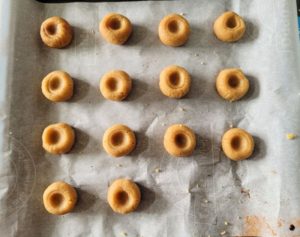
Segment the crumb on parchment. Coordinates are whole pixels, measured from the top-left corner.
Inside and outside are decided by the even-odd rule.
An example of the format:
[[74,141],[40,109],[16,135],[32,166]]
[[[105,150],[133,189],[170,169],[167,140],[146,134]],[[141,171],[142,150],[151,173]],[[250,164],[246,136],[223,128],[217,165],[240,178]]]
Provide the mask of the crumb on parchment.
[[250,195],[250,190],[248,189],[241,188],[241,192],[242,194],[246,194],[248,197],[248,198],[252,197]]
[[219,235],[224,236],[227,232],[225,230],[219,233],[221,234]]
[[297,136],[297,135],[293,133],[287,133],[286,136],[287,139],[289,140],[293,140],[298,137]]
[[155,168],[154,172],[156,173],[160,173],[161,171],[161,169],[159,168]]
[[120,233],[120,235],[124,237],[125,236],[127,236],[127,233],[123,231],[123,232]]

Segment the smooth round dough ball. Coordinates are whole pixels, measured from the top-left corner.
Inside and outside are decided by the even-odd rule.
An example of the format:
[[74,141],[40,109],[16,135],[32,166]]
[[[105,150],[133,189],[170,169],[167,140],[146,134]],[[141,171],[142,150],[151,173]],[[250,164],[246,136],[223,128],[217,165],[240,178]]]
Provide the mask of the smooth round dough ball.
[[172,14],[165,16],[161,21],[159,25],[158,32],[160,41],[164,44],[168,46],[178,47],[186,43],[189,37],[190,33],[190,27],[188,21],[183,17],[177,14]]
[[103,142],[102,140],[104,150],[110,155],[114,157],[119,157],[124,156],[128,154],[133,151],[136,145],[136,138],[134,132],[128,127],[124,125],[120,124],[117,124],[113,126],[106,130],[103,136]]
[[124,214],[131,212],[133,212],[137,208],[139,204],[141,199],[141,195],[140,190],[137,184],[130,180],[126,179],[116,179],[110,186],[108,190],[108,192],[107,199],[110,206],[113,210],[113,211],[117,213]]
[[44,96],[51,101],[56,102],[60,102],[69,100],[73,95],[73,90],[74,84],[72,79],[70,75],[67,73],[63,71],[54,71],[50,73],[42,80],[42,82],[41,89]]
[[64,19],[60,17],[56,16],[47,19],[43,22],[40,28],[40,35],[45,45],[52,48],[63,48],[70,44],[72,40],[73,34],[72,29],[69,23]]
[[114,13],[109,13],[102,19],[99,25],[99,29],[100,33],[104,39],[108,42],[112,44],[121,45],[125,43],[127,41],[131,34],[133,29],[132,25],[129,19],[126,17],[120,14]]
[[254,150],[254,140],[252,136],[246,131],[242,129],[238,128],[234,128],[230,129],[226,132],[225,133],[222,138],[222,147],[223,151],[228,158],[235,161],[243,160],[249,158],[252,154]]
[[237,68],[231,68],[229,69],[225,69],[221,71],[217,77],[216,82],[216,87],[218,94],[226,100],[231,101],[235,101],[240,99],[247,94],[247,93],[249,89],[249,81],[241,70]]
[[58,124],[54,124],[50,125],[44,129],[42,136],[42,145],[44,149],[48,152],[52,154],[61,154],[66,153],[70,151],[74,143],[75,137],[75,133],[72,127],[67,124],[63,123],[56,123]]
[[176,124],[171,126],[166,130],[164,137],[164,146],[167,152],[171,155],[177,157],[186,157],[192,155],[193,151],[195,150],[196,144],[196,136],[194,132],[188,127],[184,125],[180,124]]
[[45,209],[50,213],[56,215],[62,215],[71,212],[75,206],[77,201],[77,193],[75,189],[70,185],[62,181],[58,181],[53,183],[47,187],[43,194],[43,201]]
[[173,98],[177,98],[177,99],[181,98],[186,95],[189,91],[191,84],[191,78],[187,70],[182,67],[174,65],[173,65],[166,67],[160,74],[160,78],[159,85],[161,92],[168,97]]
[[246,26],[244,21],[239,15],[234,12],[230,11],[228,11],[219,16],[214,23],[213,29],[215,34],[218,39],[224,42],[234,42],[240,40],[243,36],[246,30]]
[[132,81],[130,77],[125,71],[118,70],[114,70],[109,72],[104,75],[103,76],[100,81],[100,91],[103,96],[107,99],[115,101],[120,101],[125,99],[129,94],[132,88]]

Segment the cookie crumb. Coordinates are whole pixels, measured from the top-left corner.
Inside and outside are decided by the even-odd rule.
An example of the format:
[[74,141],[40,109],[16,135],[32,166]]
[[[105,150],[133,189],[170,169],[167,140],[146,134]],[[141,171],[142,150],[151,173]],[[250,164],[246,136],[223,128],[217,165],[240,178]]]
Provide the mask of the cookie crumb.
[[200,55],[197,53],[194,55],[197,57]]
[[163,123],[160,125],[165,126],[166,126],[166,123]]
[[184,16],[187,14],[182,12],[178,15]]
[[200,188],[200,186],[197,182],[196,187],[196,188]]
[[221,237],[222,236],[226,234],[227,233],[224,229],[224,231],[220,232]]
[[202,62],[199,64],[203,65],[206,65],[206,62]]
[[120,236],[127,236],[127,234],[128,233],[124,232],[119,233],[122,235]]
[[118,164],[115,166],[119,167],[122,167],[122,164]]
[[295,229],[295,227],[292,223],[289,228],[290,231],[294,231]]
[[184,108],[180,107],[179,106],[179,111],[185,112],[184,111],[186,110]]
[[287,139],[289,140],[293,140],[298,136],[296,134],[292,133],[287,133],[286,136]]
[[249,199],[250,197],[250,190],[248,189],[241,188],[241,192],[242,194],[246,194],[248,197]]
[[209,201],[206,199],[203,200],[204,203],[208,203]]
[[230,224],[226,221],[224,221],[224,225],[227,226]]
[[161,169],[160,168],[156,168],[154,171],[156,172],[154,173],[160,173],[161,171]]

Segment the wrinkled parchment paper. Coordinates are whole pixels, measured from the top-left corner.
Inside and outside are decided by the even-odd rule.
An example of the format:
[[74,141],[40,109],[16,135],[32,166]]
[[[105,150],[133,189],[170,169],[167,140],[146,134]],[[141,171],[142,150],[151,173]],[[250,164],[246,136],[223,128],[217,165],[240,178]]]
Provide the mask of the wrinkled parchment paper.
[[[286,133],[300,134],[300,90],[298,48],[294,0],[247,0],[233,1],[207,0],[203,1],[92,3],[51,4],[46,5],[30,0],[19,1],[14,0],[4,4],[9,13],[0,30],[6,32],[1,39],[2,56],[7,56],[6,76],[1,79],[4,83],[5,93],[1,109],[3,149],[0,161],[0,236],[141,236],[145,237],[162,236],[238,236],[242,235],[279,236],[297,236],[300,232],[297,222],[300,217],[299,167],[300,139],[286,140]],[[129,177],[139,184],[142,192],[142,201],[137,211],[124,216],[113,213],[106,200],[107,187],[115,178]],[[79,194],[79,200],[74,212],[64,216],[52,216],[45,211],[42,201],[42,193],[49,184],[58,180],[63,180],[75,186]],[[250,79],[251,89],[245,99],[235,103],[224,102],[214,90],[215,77],[220,70],[227,67],[240,67]],[[191,127],[198,135],[198,145],[193,157],[178,159],[171,158],[163,148],[162,142],[165,129],[173,123],[183,123]],[[114,160],[106,154],[100,144],[104,130],[116,123],[124,123],[137,133],[137,148],[130,156]],[[251,159],[240,162],[232,162],[225,158],[220,149],[220,137],[229,127],[241,127],[253,134],[257,146]],[[180,13],[189,20],[192,31],[189,42],[184,47],[176,48],[167,47],[158,42],[157,27],[161,18],[171,12]],[[187,97],[180,100],[168,99],[159,92],[158,79],[160,71],[169,64],[177,64],[186,68],[192,76],[192,88]],[[58,122],[67,122],[76,129],[76,144],[69,154],[58,156],[47,154],[41,147],[41,133],[46,126]],[[42,44],[39,35],[41,21],[53,15],[63,16],[74,27],[75,37],[71,45],[63,50],[49,49]],[[40,87],[42,78],[49,72],[61,69],[69,72],[75,80],[75,95],[69,103],[51,103],[43,97]],[[113,11],[126,15],[134,24],[134,33],[125,46],[109,45],[98,34],[98,23],[105,14]],[[127,100],[122,102],[107,101],[100,95],[98,87],[100,77],[110,69],[121,69],[127,71],[133,79],[133,90]],[[225,44],[217,40],[212,33],[213,20],[226,10],[232,10],[244,17],[247,25],[246,35],[239,43]],[[296,227],[293,233],[288,229],[292,222]]]

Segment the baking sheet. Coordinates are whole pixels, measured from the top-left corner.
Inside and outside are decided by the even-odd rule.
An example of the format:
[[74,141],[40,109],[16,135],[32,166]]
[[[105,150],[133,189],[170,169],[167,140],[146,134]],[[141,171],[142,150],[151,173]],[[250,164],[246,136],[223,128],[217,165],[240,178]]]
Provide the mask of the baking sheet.
[[[3,80],[5,91],[1,111],[1,119],[4,126],[0,172],[0,228],[2,236],[218,236],[300,236],[299,175],[299,139],[289,141],[285,136],[289,131],[299,135],[300,93],[298,47],[294,1],[283,0],[197,1],[152,2],[44,4],[29,0],[19,1],[15,0],[4,4],[9,11],[9,23],[1,20],[1,30],[5,33],[1,41],[1,56],[8,62]],[[138,211],[124,216],[113,213],[106,201],[107,188],[110,182],[119,177],[129,177],[140,185],[142,192],[142,201]],[[59,217],[50,215],[43,209],[42,194],[47,185],[57,180],[63,180],[75,186],[79,194],[79,202],[73,213]],[[235,103],[224,102],[216,93],[214,87],[215,77],[220,70],[227,67],[241,67],[250,79],[252,89],[245,99]],[[162,141],[165,128],[174,123],[185,123],[198,134],[198,146],[193,156],[185,159],[173,159],[163,149]],[[220,136],[231,126],[244,128],[254,135],[256,144],[255,154],[251,159],[240,162],[232,162],[225,158],[220,150]],[[137,133],[137,149],[129,156],[119,159],[109,158],[100,145],[103,132],[114,123],[124,123]],[[68,155],[56,156],[46,154],[41,145],[41,133],[47,125],[60,121],[70,123],[76,130],[76,145]],[[192,29],[190,40],[184,47],[170,48],[162,45],[157,38],[157,27],[161,17],[172,12],[183,14],[190,22]],[[180,100],[172,100],[165,97],[159,92],[158,79],[160,71],[169,64],[177,64],[186,68],[192,75],[192,88],[187,97]],[[39,36],[39,26],[44,19],[54,15],[62,16],[74,26],[75,39],[67,49],[59,50],[46,48],[41,42]],[[106,43],[98,34],[98,22],[105,14],[112,11],[128,16],[134,25],[134,34],[125,46],[115,46]],[[70,102],[53,104],[45,99],[40,90],[41,80],[47,73],[59,69],[69,72],[75,80],[75,96]],[[132,93],[125,102],[105,101],[98,91],[99,78],[110,69],[121,69],[127,71],[134,80]],[[212,25],[215,18],[226,10],[233,10],[244,17],[248,26],[245,39],[235,44],[222,44],[212,35]],[[297,228],[293,231],[289,230],[290,223]]]

